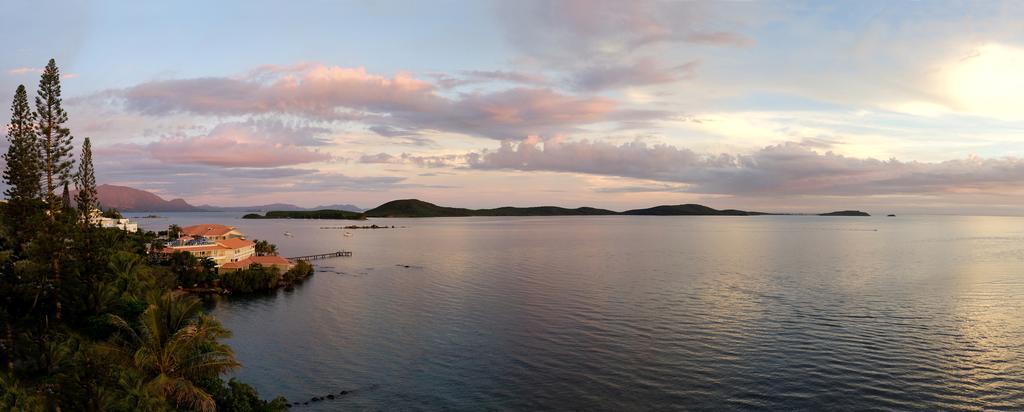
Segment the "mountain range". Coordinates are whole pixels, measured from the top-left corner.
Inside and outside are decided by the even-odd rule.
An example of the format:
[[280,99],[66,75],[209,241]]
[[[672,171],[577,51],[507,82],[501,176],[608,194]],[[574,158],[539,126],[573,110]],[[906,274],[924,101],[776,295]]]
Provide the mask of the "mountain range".
[[[307,208],[285,203],[278,203],[250,206],[222,206],[206,205],[194,206],[179,198],[166,200],[153,193],[129,187],[105,184],[97,187],[100,206],[127,212],[186,212],[209,211],[240,212],[266,212],[265,216],[250,213],[247,218],[335,218],[341,216],[345,218],[388,217],[454,217],[477,216],[569,216],[592,215],[661,215],[665,216],[702,215],[745,216],[779,214],[730,209],[720,210],[697,204],[665,205],[619,212],[591,207],[567,208],[552,206],[524,207],[502,207],[486,209],[473,209],[441,206],[416,199],[405,199],[390,201],[368,211],[350,204],[336,204]],[[848,210],[819,214],[823,216],[869,216],[864,212]],[[324,213],[331,211],[341,211],[353,213]]]
[[[737,216],[782,215],[784,213],[769,213],[737,210],[733,209],[720,210],[697,204],[664,205],[643,209],[636,209],[620,212],[603,209],[584,207],[574,209],[552,206],[528,207],[503,207],[488,209],[471,209],[440,206],[417,199],[403,199],[388,202],[377,207],[361,213],[354,213],[331,210],[303,211],[270,211],[266,215],[248,214],[243,218],[256,219],[265,218],[327,219],[403,218],[442,217],[497,216],[560,216],[605,215],[698,216]],[[871,216],[864,212],[849,210],[818,214],[820,216]]]
[[97,187],[99,202],[102,207],[127,212],[187,212],[210,211],[241,212],[262,212],[276,210],[288,211],[321,210],[325,209],[363,212],[362,208],[349,204],[339,204],[318,206],[314,208],[304,208],[296,205],[283,203],[249,206],[220,206],[206,205],[194,206],[182,199],[178,198],[166,200],[153,193],[146,191],[124,186],[104,184]]

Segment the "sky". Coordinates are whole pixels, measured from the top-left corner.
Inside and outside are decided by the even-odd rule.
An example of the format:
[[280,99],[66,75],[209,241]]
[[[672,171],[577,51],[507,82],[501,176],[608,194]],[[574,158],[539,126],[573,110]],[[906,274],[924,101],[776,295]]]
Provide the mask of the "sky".
[[795,212],[859,209],[875,213],[1024,214],[1024,34],[1024,6],[1016,2],[764,1],[758,2],[600,1],[254,1],[238,2],[4,1],[0,20],[0,92],[23,84],[34,94],[41,68],[52,57],[61,69],[64,101],[75,142],[91,137],[99,183],[130,186],[196,204],[249,205],[283,202],[307,206],[343,203],[371,207],[392,199],[417,198],[444,205],[470,207],[550,205],[603,207],[620,210],[665,204],[700,203],[719,208]]

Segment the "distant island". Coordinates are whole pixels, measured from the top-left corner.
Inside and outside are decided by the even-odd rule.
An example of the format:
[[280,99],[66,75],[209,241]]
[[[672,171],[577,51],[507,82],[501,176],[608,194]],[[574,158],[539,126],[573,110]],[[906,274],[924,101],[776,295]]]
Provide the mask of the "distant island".
[[[503,207],[488,209],[471,209],[440,206],[416,199],[403,199],[391,201],[361,213],[338,210],[294,211],[271,211],[263,215],[253,213],[244,215],[244,219],[341,219],[362,220],[368,218],[412,218],[435,217],[511,216],[591,216],[614,215],[679,216],[739,216],[788,215],[784,213],[768,213],[730,209],[720,210],[697,204],[665,205],[642,209],[635,209],[622,212],[589,207],[582,207],[573,209],[553,206],[525,207]],[[847,210],[819,214],[818,216],[871,216],[866,212]]]
[[819,214],[819,216],[870,216],[870,214],[861,211],[853,210],[846,210],[844,211],[838,211],[826,213]]
[[365,220],[366,216],[363,213],[340,210],[329,209],[327,210],[303,211],[270,211],[263,215],[252,213],[247,214],[242,217],[244,219],[338,219]]

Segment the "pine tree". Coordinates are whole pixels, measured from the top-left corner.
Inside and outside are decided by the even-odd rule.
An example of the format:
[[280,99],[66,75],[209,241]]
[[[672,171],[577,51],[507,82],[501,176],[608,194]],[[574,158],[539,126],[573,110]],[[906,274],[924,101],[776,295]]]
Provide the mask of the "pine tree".
[[24,249],[39,232],[37,229],[40,222],[41,170],[38,143],[34,128],[35,116],[30,108],[25,87],[20,85],[16,91],[12,105],[12,114],[7,133],[9,144],[7,152],[3,156],[6,163],[2,178],[9,187],[4,191],[7,201],[3,215],[6,225],[8,239],[13,248],[15,255],[19,256]]
[[55,194],[55,190],[69,181],[73,162],[71,155],[73,137],[65,124],[69,117],[62,107],[60,73],[54,60],[50,59],[41,76],[35,100],[37,120],[36,131],[40,146],[43,173],[45,184],[44,195],[49,211],[48,219],[51,225],[46,235],[53,238],[47,243],[52,243],[53,247],[50,251],[50,280],[55,320],[62,321],[62,303],[61,260],[65,252],[60,233],[56,233],[57,229],[62,227],[56,219],[61,212],[61,205]]
[[6,163],[6,167],[3,173],[3,178],[9,187],[4,193],[9,202],[22,204],[39,198],[41,190],[41,178],[40,161],[37,140],[34,127],[35,116],[30,109],[28,102],[26,88],[22,85],[18,85],[11,108],[12,114],[8,130],[9,147],[7,153],[3,156]]
[[95,177],[92,159],[91,141],[87,136],[83,142],[78,172],[75,179],[78,191],[76,196],[77,204],[81,214],[87,221],[93,209],[97,208],[98,197]]
[[67,114],[62,108],[60,72],[52,58],[45,68],[41,77],[35,100],[37,120],[36,131],[39,141],[45,185],[44,189],[44,196],[50,210],[50,220],[54,221],[61,205],[56,197],[55,190],[69,181],[73,161],[71,154],[73,137],[69,129],[63,126],[68,120]]
[[66,181],[63,186],[63,191],[61,204],[63,209],[66,210],[71,208],[71,198],[69,189],[69,185]]

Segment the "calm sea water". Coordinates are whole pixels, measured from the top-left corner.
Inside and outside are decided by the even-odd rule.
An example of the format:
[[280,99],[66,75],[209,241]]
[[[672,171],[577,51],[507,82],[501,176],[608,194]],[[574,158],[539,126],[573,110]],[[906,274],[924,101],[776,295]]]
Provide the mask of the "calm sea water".
[[235,333],[230,342],[244,366],[236,374],[268,397],[282,395],[294,401],[349,390],[354,393],[297,410],[481,410],[852,409],[1024,409],[1024,218],[978,217],[580,217],[389,219],[369,222],[406,227],[377,231],[319,229],[352,222],[237,219],[238,214],[173,214],[167,219],[143,219],[143,226],[154,228],[205,221],[236,225],[252,237],[270,239],[287,256],[343,249],[353,250],[354,257],[322,261],[315,276],[292,292],[218,302],[211,311]]

